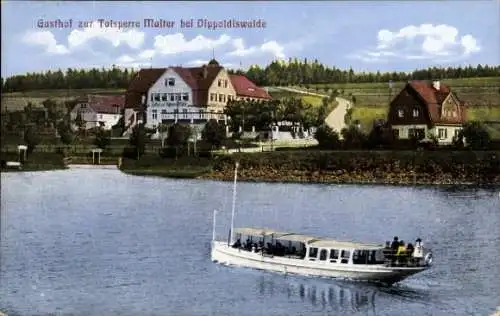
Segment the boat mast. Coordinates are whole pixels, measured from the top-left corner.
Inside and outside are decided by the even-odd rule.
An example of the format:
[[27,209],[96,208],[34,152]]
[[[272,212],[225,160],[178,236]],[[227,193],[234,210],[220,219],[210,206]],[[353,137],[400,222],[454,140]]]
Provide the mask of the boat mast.
[[232,209],[231,219],[230,238],[230,242],[232,245],[233,241],[234,221],[235,212],[236,196],[237,173],[239,165],[239,164],[240,163],[236,162],[235,167],[234,177],[233,190]]
[[218,210],[214,209],[213,214],[213,232],[212,241],[215,241],[216,235],[216,231],[215,233],[216,227],[216,217],[217,211]]

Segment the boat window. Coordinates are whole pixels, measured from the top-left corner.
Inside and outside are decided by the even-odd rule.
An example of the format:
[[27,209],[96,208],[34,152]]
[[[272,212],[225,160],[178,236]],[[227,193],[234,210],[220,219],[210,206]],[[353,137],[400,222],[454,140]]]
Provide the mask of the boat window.
[[329,253],[330,262],[335,263],[336,263],[339,257],[339,250],[335,249],[330,249],[330,255]]
[[322,261],[326,260],[327,256],[327,251],[326,249],[322,249],[320,252],[320,256],[319,260],[323,260]]
[[309,251],[309,257],[311,260],[315,260],[316,257],[317,259],[318,252],[318,248],[310,248]]
[[355,250],[353,254],[353,264],[367,264],[369,260],[369,253],[371,253],[367,250]]
[[350,251],[344,250],[342,250],[341,253],[341,263],[348,263],[350,255]]

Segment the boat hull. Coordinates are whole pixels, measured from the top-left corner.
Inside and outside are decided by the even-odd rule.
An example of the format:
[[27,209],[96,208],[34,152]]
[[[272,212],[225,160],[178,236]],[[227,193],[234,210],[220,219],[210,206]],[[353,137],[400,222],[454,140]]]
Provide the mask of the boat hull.
[[212,261],[222,264],[238,266],[283,273],[309,276],[333,278],[341,278],[359,281],[375,282],[390,285],[401,281],[410,276],[423,271],[428,267],[390,267],[382,264],[378,265],[359,265],[336,263],[332,263],[325,261],[310,261],[277,256],[264,256],[260,253],[255,253],[233,248],[227,245],[227,242],[214,241],[212,244],[211,257]]

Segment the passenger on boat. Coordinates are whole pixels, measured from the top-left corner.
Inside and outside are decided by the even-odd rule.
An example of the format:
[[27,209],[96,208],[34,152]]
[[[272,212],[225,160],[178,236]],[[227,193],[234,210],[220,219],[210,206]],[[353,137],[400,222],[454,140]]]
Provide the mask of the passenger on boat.
[[390,255],[390,256],[387,257],[391,259],[392,264],[394,264],[397,258],[396,259],[396,255],[399,245],[399,241],[397,236],[395,236],[392,243],[390,247],[392,251]]
[[232,247],[235,248],[240,248],[241,246],[241,241],[239,237]]
[[397,236],[395,236],[393,241],[391,245],[391,249],[393,250],[394,254],[397,252],[399,245],[400,245],[399,240]]
[[416,241],[415,247],[413,253],[413,257],[417,264],[417,266],[420,262],[420,261],[424,256],[424,254],[422,242],[420,238],[419,237]]
[[399,264],[403,264],[406,260],[406,249],[405,244],[403,240],[401,240],[399,244],[399,246],[396,254],[397,260]]

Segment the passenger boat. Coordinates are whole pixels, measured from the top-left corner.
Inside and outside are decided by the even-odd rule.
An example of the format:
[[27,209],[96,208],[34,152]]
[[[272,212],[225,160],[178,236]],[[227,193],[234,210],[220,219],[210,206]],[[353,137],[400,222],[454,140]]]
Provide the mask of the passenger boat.
[[310,276],[336,278],[344,278],[352,280],[373,282],[391,285],[417,273],[430,269],[433,259],[431,250],[425,248],[418,238],[413,252],[396,254],[388,244],[376,244],[337,240],[289,232],[282,232],[265,228],[250,228],[246,227],[234,229],[235,201],[238,164],[236,163],[233,190],[233,204],[228,241],[220,241],[215,239],[216,215],[214,210],[213,227],[213,234],[211,246],[211,260],[217,263],[277,272]]

